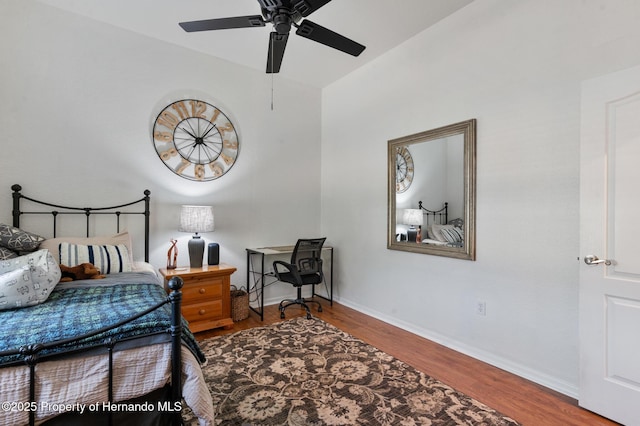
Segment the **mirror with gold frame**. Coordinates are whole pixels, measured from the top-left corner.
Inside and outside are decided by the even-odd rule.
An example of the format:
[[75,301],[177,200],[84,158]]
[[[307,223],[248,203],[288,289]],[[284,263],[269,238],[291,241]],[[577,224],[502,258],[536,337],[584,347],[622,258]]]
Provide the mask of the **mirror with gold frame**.
[[476,119],[461,122],[394,139],[388,141],[388,249],[399,250],[475,261],[475,202],[476,156]]

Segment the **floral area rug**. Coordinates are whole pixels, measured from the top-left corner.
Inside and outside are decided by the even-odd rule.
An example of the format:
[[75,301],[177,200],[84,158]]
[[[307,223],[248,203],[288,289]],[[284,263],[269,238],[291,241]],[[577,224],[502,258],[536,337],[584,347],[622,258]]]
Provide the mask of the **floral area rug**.
[[[323,425],[518,425],[514,421],[477,401],[418,371],[408,365],[317,318],[300,317],[280,323],[208,339],[200,343],[209,363],[202,369],[211,392],[216,413],[216,425],[270,425],[310,426]],[[198,424],[186,408],[183,417],[187,425]]]

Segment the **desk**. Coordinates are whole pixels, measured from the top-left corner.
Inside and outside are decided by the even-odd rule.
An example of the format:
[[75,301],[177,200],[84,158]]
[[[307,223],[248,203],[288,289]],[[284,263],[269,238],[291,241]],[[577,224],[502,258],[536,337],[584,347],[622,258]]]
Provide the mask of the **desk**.
[[[265,285],[270,285],[278,281],[272,269],[271,262],[265,270],[265,258],[272,256],[280,256],[293,253],[294,245],[290,246],[263,247],[261,248],[247,248],[247,288],[250,295],[250,308],[264,320],[264,291]],[[328,287],[325,278],[324,283],[324,287],[327,295],[316,294],[316,285],[312,285],[312,296],[317,296],[330,302],[331,306],[333,301],[333,247],[327,246],[322,247],[322,255],[328,254],[330,263],[329,271],[329,279],[330,283]],[[255,301],[252,300],[251,294],[255,294]],[[257,307],[253,306],[257,303]]]

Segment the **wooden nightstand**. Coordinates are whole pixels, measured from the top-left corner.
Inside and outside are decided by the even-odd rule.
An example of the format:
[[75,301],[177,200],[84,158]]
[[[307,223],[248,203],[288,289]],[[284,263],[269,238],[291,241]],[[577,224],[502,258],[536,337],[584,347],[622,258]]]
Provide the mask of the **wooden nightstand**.
[[189,323],[189,328],[193,333],[220,327],[232,328],[233,324],[231,316],[230,283],[230,276],[237,268],[224,264],[217,265],[204,265],[200,268],[181,267],[171,270],[163,268],[159,271],[165,279],[165,287],[172,276],[180,276],[184,282],[182,290],[183,295],[181,311],[183,316]]

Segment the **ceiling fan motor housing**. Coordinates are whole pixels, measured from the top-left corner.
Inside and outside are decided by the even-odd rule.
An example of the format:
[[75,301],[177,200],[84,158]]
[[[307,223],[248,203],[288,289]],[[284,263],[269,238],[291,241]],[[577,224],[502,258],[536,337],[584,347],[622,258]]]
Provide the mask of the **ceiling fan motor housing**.
[[[262,10],[264,18],[268,20],[277,14],[284,13],[282,14],[296,15],[300,18],[313,12],[313,6],[306,0],[258,0]],[[324,0],[319,3],[323,4],[329,2]],[[294,15],[294,21],[296,20]]]
[[274,15],[272,20],[274,29],[278,34],[284,35],[289,33],[291,26],[292,21],[291,16],[285,13],[281,13]]

